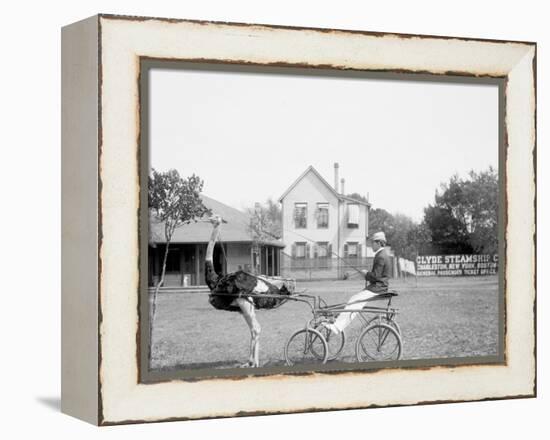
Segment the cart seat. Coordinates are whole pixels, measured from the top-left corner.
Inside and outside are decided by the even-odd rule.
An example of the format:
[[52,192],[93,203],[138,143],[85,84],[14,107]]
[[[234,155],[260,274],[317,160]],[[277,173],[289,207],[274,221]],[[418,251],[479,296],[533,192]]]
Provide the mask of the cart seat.
[[391,298],[395,296],[398,296],[398,293],[394,290],[387,290],[389,291],[379,294],[378,294],[374,297],[368,299],[367,301],[374,301],[378,300],[387,299]]

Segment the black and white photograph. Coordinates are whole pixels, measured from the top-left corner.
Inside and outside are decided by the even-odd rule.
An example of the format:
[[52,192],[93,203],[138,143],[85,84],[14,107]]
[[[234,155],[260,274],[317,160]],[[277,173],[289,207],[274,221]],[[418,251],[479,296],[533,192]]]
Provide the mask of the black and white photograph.
[[147,255],[141,255],[147,272],[147,286],[142,286],[142,302],[148,306],[140,321],[147,327],[141,342],[147,371],[164,378],[221,374],[244,375],[275,372],[347,370],[407,366],[502,363],[504,354],[504,294],[499,257],[502,253],[503,202],[502,137],[502,83],[495,79],[441,78],[394,74],[382,75],[315,69],[239,66],[148,61],[142,67],[141,147],[146,152],[142,219],[146,218]]
[[547,378],[549,321],[544,316],[548,295],[548,232],[549,142],[544,113],[549,104],[550,57],[543,56],[550,34],[542,2],[493,3],[466,0],[453,5],[433,0],[381,2],[348,1],[318,2],[232,0],[55,2],[21,1],[3,7],[3,126],[4,250],[3,254],[2,387],[7,416],[0,430],[2,438],[40,438],[45,433],[82,440],[106,437],[227,439],[282,440],[302,436],[326,439],[348,436],[433,440],[545,438],[549,391]]

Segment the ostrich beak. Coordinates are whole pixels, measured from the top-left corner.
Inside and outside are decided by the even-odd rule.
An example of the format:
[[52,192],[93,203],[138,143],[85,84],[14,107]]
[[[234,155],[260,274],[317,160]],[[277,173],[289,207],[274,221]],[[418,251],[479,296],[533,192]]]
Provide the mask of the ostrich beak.
[[228,222],[220,216],[212,216],[208,218],[200,220],[197,222],[210,223],[214,223],[218,221],[219,221],[224,224],[227,224]]

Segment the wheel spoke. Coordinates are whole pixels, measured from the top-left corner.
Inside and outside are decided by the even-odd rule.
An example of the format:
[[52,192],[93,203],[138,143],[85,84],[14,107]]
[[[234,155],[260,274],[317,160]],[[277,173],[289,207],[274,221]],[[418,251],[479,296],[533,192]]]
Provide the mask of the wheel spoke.
[[305,355],[310,350],[309,337],[309,332],[305,332],[304,335],[304,347],[303,354]]
[[[323,325],[319,325],[314,328],[324,337],[324,338],[327,343],[328,352],[328,356],[327,360],[332,360],[338,357],[344,347],[345,341],[345,336],[344,332],[337,334],[333,333]],[[320,359],[322,356],[318,353],[316,353]],[[317,339],[321,339],[317,336],[313,336]],[[315,350],[316,344],[311,350]]]
[[325,363],[328,355],[328,350],[326,342],[323,337],[315,330],[309,328],[300,330],[293,334],[288,341],[285,347],[285,356],[287,365],[315,363]]
[[366,328],[359,337],[356,346],[356,354],[358,361],[369,360],[374,360],[378,361],[395,359],[399,359],[401,352],[401,342],[399,334],[394,327],[387,324],[382,324],[378,323]]

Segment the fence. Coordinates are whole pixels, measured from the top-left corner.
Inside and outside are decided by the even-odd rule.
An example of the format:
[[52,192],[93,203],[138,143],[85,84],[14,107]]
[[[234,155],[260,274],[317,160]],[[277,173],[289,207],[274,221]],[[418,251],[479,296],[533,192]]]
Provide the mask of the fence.
[[[466,254],[464,255],[422,255],[417,257],[416,262],[402,258],[391,257],[392,261],[391,277],[397,277],[456,276],[496,275],[498,271],[498,255],[478,255]],[[357,270],[372,269],[373,257],[363,258],[296,258],[282,252],[281,257],[281,276],[302,280],[345,279],[356,279],[363,277]]]

